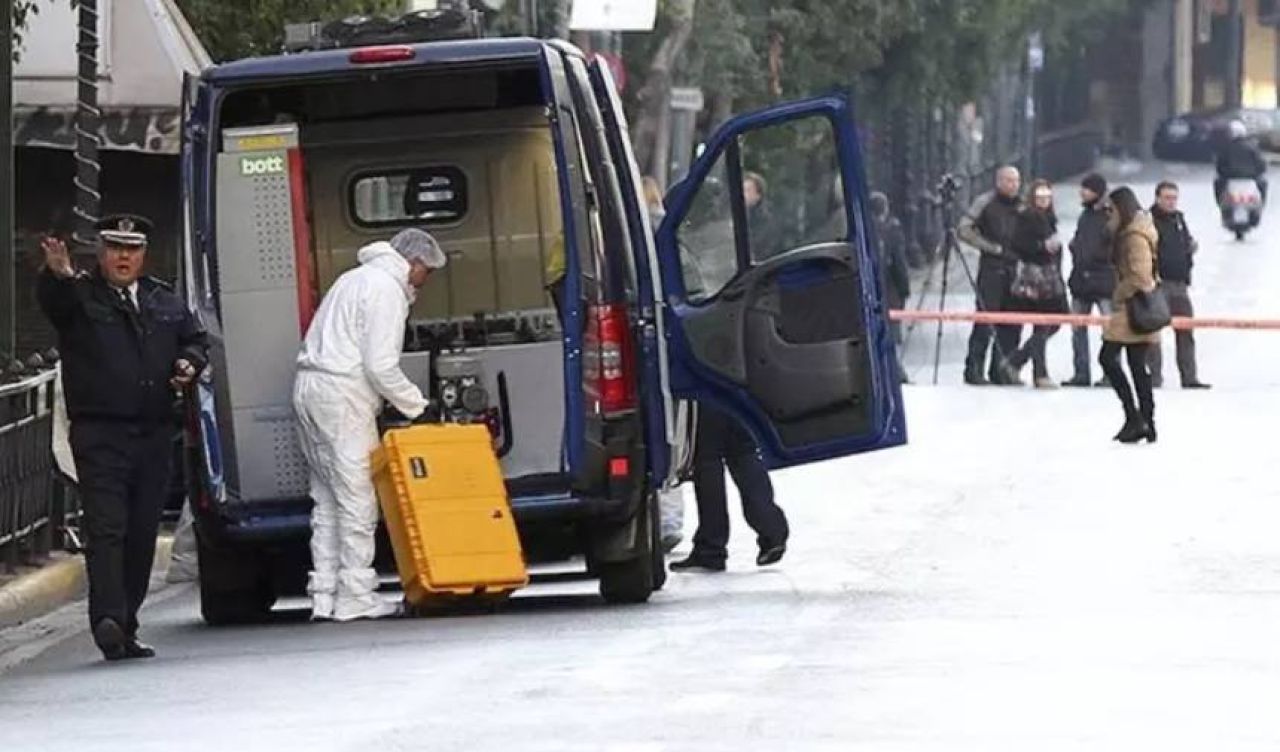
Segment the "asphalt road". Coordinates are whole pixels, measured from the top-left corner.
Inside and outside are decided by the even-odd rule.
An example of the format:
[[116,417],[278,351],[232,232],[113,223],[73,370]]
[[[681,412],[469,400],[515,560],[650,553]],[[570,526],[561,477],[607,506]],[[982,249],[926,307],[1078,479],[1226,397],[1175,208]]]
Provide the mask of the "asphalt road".
[[[1108,441],[1121,421],[1113,396],[1103,390],[967,389],[958,385],[958,350],[948,351],[944,386],[908,389],[909,447],[777,474],[775,481],[793,524],[792,552],[773,570],[755,568],[753,540],[737,518],[729,573],[678,576],[646,607],[607,607],[589,582],[535,586],[497,615],[312,625],[299,602],[267,626],[212,630],[199,623],[195,594],[188,588],[164,589],[145,612],[145,635],[161,652],[154,661],[104,665],[82,629],[46,634],[47,649],[0,676],[0,745],[6,750],[619,750],[643,752],[666,750],[1274,750],[1280,747],[1280,487],[1274,425],[1280,404],[1280,338],[1254,332],[1202,336],[1203,375],[1218,387],[1208,393],[1158,392],[1161,443],[1123,448]],[[1228,242],[1195,214],[1192,228],[1203,235],[1201,308],[1226,315],[1280,315],[1276,216],[1244,247]],[[1053,356],[1056,375],[1066,377],[1066,336],[1058,336]]]

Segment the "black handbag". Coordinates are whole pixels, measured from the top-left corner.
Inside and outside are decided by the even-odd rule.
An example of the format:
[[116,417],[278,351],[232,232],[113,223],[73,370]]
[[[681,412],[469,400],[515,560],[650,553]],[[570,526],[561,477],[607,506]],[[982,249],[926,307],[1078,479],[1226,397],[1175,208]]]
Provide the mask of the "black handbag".
[[1172,318],[1171,310],[1161,285],[1157,281],[1157,286],[1151,292],[1139,291],[1127,300],[1126,307],[1130,327],[1135,333],[1143,335],[1155,333],[1170,325]]
[[1044,264],[1036,264],[1019,261],[1010,290],[1015,297],[1026,300],[1039,302],[1053,300],[1065,296],[1066,290],[1060,274],[1055,266]]

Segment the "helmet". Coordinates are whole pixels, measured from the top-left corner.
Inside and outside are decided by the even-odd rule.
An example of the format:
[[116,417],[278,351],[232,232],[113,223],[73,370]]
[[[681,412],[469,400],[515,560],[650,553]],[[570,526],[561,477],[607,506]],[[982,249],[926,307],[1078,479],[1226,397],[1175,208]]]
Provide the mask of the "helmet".
[[1228,133],[1231,139],[1236,140],[1246,138],[1248,135],[1248,130],[1245,124],[1240,120],[1232,120],[1228,125]]

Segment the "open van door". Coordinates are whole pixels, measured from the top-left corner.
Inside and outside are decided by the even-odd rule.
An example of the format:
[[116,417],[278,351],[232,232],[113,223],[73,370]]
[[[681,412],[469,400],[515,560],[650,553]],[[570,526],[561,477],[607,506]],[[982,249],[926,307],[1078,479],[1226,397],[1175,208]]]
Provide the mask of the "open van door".
[[715,134],[684,180],[666,196],[667,213],[657,237],[672,391],[678,397],[717,407],[738,419],[754,436],[769,467],[780,468],[901,445],[906,441],[905,418],[883,298],[873,233],[866,208],[862,165],[850,105],[844,97],[832,96],[778,106],[732,119]]

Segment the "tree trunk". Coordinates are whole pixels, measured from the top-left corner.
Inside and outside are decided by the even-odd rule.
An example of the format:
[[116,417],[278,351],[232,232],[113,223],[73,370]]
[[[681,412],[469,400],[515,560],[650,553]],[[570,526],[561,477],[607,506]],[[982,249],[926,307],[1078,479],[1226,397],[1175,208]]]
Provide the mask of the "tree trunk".
[[662,127],[669,127],[670,119],[666,117],[674,69],[688,44],[693,28],[696,0],[674,0],[667,11],[673,22],[671,31],[661,43],[651,63],[643,86],[637,94],[637,106],[633,129],[634,146],[639,164],[647,174],[658,174],[662,172],[660,168],[670,155],[658,153],[661,141],[670,141],[659,136]]

